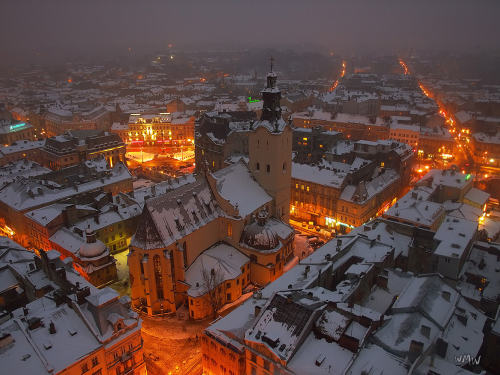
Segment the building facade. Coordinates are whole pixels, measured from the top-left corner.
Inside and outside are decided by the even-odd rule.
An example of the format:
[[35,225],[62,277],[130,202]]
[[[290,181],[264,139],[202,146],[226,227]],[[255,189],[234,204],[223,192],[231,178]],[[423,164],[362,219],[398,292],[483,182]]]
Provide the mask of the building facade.
[[131,114],[127,125],[113,124],[111,131],[119,135],[122,140],[128,145],[143,146],[193,146],[195,135],[194,137],[195,117],[182,114],[165,112],[157,114]]
[[85,130],[83,131],[68,131],[61,135],[46,139],[45,144],[41,151],[41,160],[42,164],[54,170],[56,170],[81,163],[85,161],[103,157],[111,167],[120,162],[125,163],[126,146],[117,134],[101,131]]

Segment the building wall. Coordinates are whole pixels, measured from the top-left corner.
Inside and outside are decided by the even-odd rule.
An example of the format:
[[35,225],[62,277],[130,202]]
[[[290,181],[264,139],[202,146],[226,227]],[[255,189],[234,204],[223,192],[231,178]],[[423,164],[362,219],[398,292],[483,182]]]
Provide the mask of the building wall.
[[206,332],[204,332],[201,339],[202,363],[204,374],[209,375],[217,375],[221,374],[232,375],[245,375],[245,352],[241,352],[233,346],[225,345],[225,343],[215,339]]
[[341,193],[341,189],[319,184],[313,182],[292,178],[291,191],[291,205],[290,209],[291,215],[295,220],[308,222],[311,221],[316,225],[328,226],[327,217],[334,218],[337,206],[337,202]]
[[34,131],[33,127],[30,126],[29,128],[20,130],[18,131],[13,131],[5,133],[0,133],[0,145],[8,146],[12,144],[13,142],[23,140],[35,140]]
[[[236,278],[222,282],[217,289],[217,293],[219,293],[221,300],[221,306],[235,301],[241,297],[243,289],[250,283],[250,262],[247,262],[241,269],[241,275]],[[188,304],[190,317],[193,319],[202,319],[213,316],[213,308],[207,293],[198,297],[188,297]]]
[[318,126],[322,127],[325,130],[335,131],[343,133],[347,139],[356,140],[368,140],[375,141],[389,138],[389,127],[387,126],[374,125],[370,124],[350,123],[345,123],[332,120],[326,120],[301,117],[293,117],[293,123],[294,127],[311,128]]
[[249,167],[252,174],[258,182],[266,191],[270,195],[274,198],[272,215],[281,219],[287,223],[289,219],[290,195],[291,171],[292,131],[290,127],[286,126],[282,133],[270,133],[265,127],[259,127],[254,131],[250,133],[249,140]]

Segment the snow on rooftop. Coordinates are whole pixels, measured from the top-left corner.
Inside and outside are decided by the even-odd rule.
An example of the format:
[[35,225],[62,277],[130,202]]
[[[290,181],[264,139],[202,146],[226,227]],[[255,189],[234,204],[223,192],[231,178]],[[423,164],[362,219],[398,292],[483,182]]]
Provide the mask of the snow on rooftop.
[[212,175],[216,180],[216,187],[219,194],[230,203],[239,210],[240,216],[245,217],[271,201],[272,199],[259,184],[255,181],[246,165],[242,160],[225,168],[219,170]]
[[204,278],[203,273],[210,275],[212,268],[219,279],[220,277],[220,283],[238,278],[242,273],[242,267],[249,262],[249,258],[235,248],[225,243],[219,243],[202,252],[189,267],[186,271],[185,276],[185,282],[191,286],[188,290],[188,295],[192,297],[199,297],[208,292],[208,287]]
[[464,251],[466,251],[473,239],[477,230],[477,222],[475,222],[451,216],[446,216],[446,217],[435,234],[434,239],[439,241],[439,244],[433,253],[436,255],[450,257],[461,258]]
[[340,188],[342,185],[347,174],[343,172],[335,172],[331,170],[325,168],[321,168],[305,164],[292,163],[292,178],[300,180],[328,186],[336,188]]

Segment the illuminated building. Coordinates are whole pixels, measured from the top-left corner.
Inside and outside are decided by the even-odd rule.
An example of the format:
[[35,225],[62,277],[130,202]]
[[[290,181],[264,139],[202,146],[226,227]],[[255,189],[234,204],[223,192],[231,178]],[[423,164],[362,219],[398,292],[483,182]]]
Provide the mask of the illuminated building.
[[150,146],[193,146],[194,142],[194,117],[185,116],[181,117],[176,117],[172,114],[166,112],[157,114],[131,114],[127,125],[115,124],[111,127],[111,131],[118,134],[125,143],[129,145]]
[[32,242],[25,224],[25,213],[41,207],[47,206],[63,200],[96,191],[109,192],[114,195],[122,192],[126,193],[132,190],[132,181],[131,174],[125,166],[120,163],[110,168],[104,159],[95,159],[82,164],[30,178],[22,177],[0,189],[0,225],[6,225],[13,230],[15,240],[27,247]]
[[407,125],[399,123],[392,123],[390,127],[390,134],[389,138],[396,141],[405,143],[417,149],[419,143],[420,131],[420,127],[415,125]]
[[290,200],[290,189],[292,129],[281,117],[279,106],[280,92],[276,85],[276,75],[272,71],[267,78],[267,87],[263,90],[264,104],[261,120],[254,122],[248,138],[249,144],[249,163],[241,160],[212,173],[207,165],[197,180],[147,200],[136,232],[131,243],[128,261],[130,273],[132,302],[133,306],[149,315],[178,314],[188,314],[193,319],[201,319],[213,315],[224,303],[237,301],[248,283],[264,285],[280,277],[284,271],[284,266],[293,256],[293,229],[287,225]]
[[145,375],[146,371],[141,334],[141,320],[138,315],[130,309],[130,298],[120,296],[111,288],[97,289],[73,269],[71,259],[61,260],[57,251],[42,251],[39,257],[5,238],[0,236],[0,246],[2,253],[1,268],[15,275],[27,300],[21,307],[11,311],[10,315],[3,315],[0,326],[1,333],[0,342],[1,346],[0,357],[4,372],[28,375],[51,374],[90,374],[111,375],[122,374]]
[[56,170],[81,163],[85,161],[103,157],[111,167],[120,162],[124,163],[126,149],[125,145],[117,135],[109,132],[88,130],[82,131],[68,131],[64,134],[53,137],[47,139],[44,146],[41,151],[41,163],[51,169]]
[[378,215],[399,193],[409,182],[411,169],[414,159],[414,153],[408,145],[391,141],[383,140],[378,142],[366,141],[348,142],[340,141],[336,145],[326,152],[326,158],[318,165],[312,165],[293,163],[292,172],[291,199],[291,214],[293,219],[309,225],[318,225],[342,231],[359,225]]
[[32,141],[35,139],[34,132],[32,125],[26,122],[22,122],[16,123],[10,122],[0,121],[0,145],[4,146],[8,146],[17,141],[25,140]]
[[496,133],[495,135],[491,135],[484,133],[474,133],[471,137],[470,147],[473,159],[475,163],[481,166],[499,168],[500,166],[500,133]]
[[102,106],[86,108],[76,108],[69,106],[67,107],[52,107],[48,109],[45,115],[45,131],[47,137],[53,137],[64,133],[69,130],[108,130],[111,124],[111,114]]
[[69,257],[73,259],[74,268],[93,285],[100,288],[117,281],[117,277],[116,260],[112,257],[108,248],[103,242],[97,239],[95,231],[88,229],[85,231],[84,238],[66,228],[63,228],[58,231],[50,238],[51,248],[59,251],[62,259]]
[[45,144],[45,140],[37,141],[31,141],[23,140],[21,141],[16,141],[7,147],[0,147],[0,165],[4,165],[11,162],[15,162],[21,159],[37,160],[40,161],[42,151],[41,151]]
[[96,232],[97,238],[105,244],[113,254],[126,250],[135,231],[138,218],[142,210],[140,205],[132,200],[128,200],[126,194],[120,194],[113,197],[109,194],[99,192],[89,194],[84,197],[72,198],[72,203],[57,203],[30,211],[25,214],[25,225],[33,246],[39,249],[50,250],[52,246],[52,237],[57,236],[57,232],[63,228],[67,228],[82,239],[86,230],[90,229]]

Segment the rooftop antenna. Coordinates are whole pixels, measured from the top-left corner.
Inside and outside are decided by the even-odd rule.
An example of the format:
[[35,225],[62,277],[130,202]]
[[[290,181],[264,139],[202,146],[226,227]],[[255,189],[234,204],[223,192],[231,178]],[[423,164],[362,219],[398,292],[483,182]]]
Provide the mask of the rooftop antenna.
[[273,67],[274,59],[272,55],[270,58],[270,71],[273,72]]

